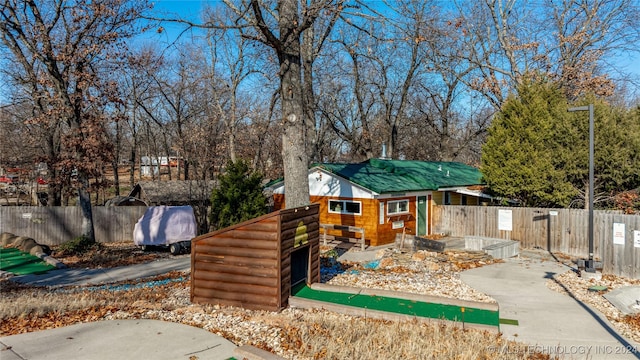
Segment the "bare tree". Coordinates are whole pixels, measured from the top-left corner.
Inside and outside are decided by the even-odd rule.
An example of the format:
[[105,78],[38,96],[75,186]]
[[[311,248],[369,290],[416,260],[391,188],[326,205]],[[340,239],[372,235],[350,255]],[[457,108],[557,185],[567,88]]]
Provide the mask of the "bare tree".
[[553,19],[549,32],[554,42],[548,57],[549,67],[563,86],[566,96],[570,99],[574,99],[586,93],[591,93],[601,96],[611,96],[615,88],[613,75],[616,71],[616,65],[608,60],[619,54],[639,53],[638,44],[640,40],[640,4],[632,0],[599,0],[593,1],[581,0],[565,1],[549,2],[546,13]]
[[63,133],[59,151],[54,147],[53,158],[49,159],[52,168],[71,169],[77,173],[77,186],[79,202],[83,215],[82,235],[95,242],[89,185],[89,178],[95,170],[95,160],[109,154],[109,147],[104,134],[104,118],[101,113],[107,103],[118,100],[113,97],[112,84],[101,81],[99,64],[121,56],[121,40],[133,34],[133,24],[147,7],[146,1],[126,2],[122,0],[107,0],[86,2],[57,0],[39,4],[34,1],[4,0],[0,6],[0,32],[2,44],[9,49],[16,63],[20,65],[25,83],[40,90],[31,93],[35,96],[30,100],[35,104],[46,102],[46,106],[40,106],[41,113],[34,114],[33,121],[48,125],[52,118],[61,123]]
[[459,42],[457,55],[466,67],[471,67],[472,71],[459,78],[466,86],[482,95],[495,109],[499,109],[508,93],[517,87],[523,75],[538,68],[537,62],[541,47],[533,31],[540,28],[539,17],[535,16],[535,6],[526,6],[527,0],[483,0],[471,2],[461,2],[454,12],[448,15],[450,27],[449,32],[441,35],[450,36]]
[[307,145],[305,139],[307,124],[303,88],[301,40],[302,34],[314,24],[319,17],[341,11],[341,0],[314,0],[306,2],[303,10],[300,0],[279,0],[274,3],[253,0],[237,5],[228,0],[224,2],[237,13],[238,18],[234,23],[254,29],[252,36],[246,32],[244,36],[251,37],[273,49],[278,60],[280,84],[280,106],[282,115],[283,137],[282,155],[285,179],[285,191],[287,198],[287,207],[295,207],[309,204],[309,194],[307,177],[308,167]]
[[427,80],[427,61],[431,59],[428,53],[430,48],[429,43],[433,42],[431,25],[437,18],[432,10],[434,3],[421,1],[398,1],[387,11],[399,14],[388,19],[379,19],[375,21],[357,21],[345,22],[339,29],[340,38],[334,40],[341,45],[340,51],[348,61],[336,56],[330,76],[335,78],[338,73],[340,79],[329,79],[323,83],[334,90],[322,92],[328,99],[322,102],[323,106],[322,113],[329,121],[336,132],[348,145],[357,158],[369,158],[380,154],[382,144],[386,145],[386,156],[393,158],[405,157],[402,144],[407,144],[407,139],[400,139],[400,134],[409,123],[408,114],[411,100],[418,85]]
[[[244,90],[250,81],[254,93],[264,93],[258,90],[261,84],[260,75],[269,70],[269,64],[267,60],[263,59],[254,42],[250,41],[244,36],[242,29],[207,29],[206,42],[207,56],[202,61],[207,64],[203,68],[212,97],[212,103],[216,108],[218,114],[226,126],[227,147],[230,160],[234,162],[238,159],[237,138],[242,135],[238,132],[239,123],[248,121],[250,104],[245,101],[251,96]],[[226,18],[234,16],[229,8],[210,8],[206,15],[210,22],[219,22],[218,18]],[[257,66],[257,61],[262,65],[267,65],[264,70]]]
[[515,91],[525,78],[540,75],[558,79],[562,83],[569,98],[574,98],[579,93],[593,93],[603,97],[611,95],[615,86],[612,75],[619,72],[615,64],[609,60],[621,54],[640,51],[637,44],[640,39],[640,29],[637,25],[640,18],[640,7],[635,0],[566,0],[556,1],[548,0],[543,2],[523,0],[484,0],[471,2],[462,2],[449,17],[456,30],[448,35],[459,38],[465,46],[459,53],[459,58],[473,67],[473,71],[460,79],[468,86],[483,95],[495,109],[499,109],[507,93]]
[[333,130],[347,145],[352,158],[361,160],[373,157],[375,149],[380,142],[375,136],[374,121],[377,98],[374,90],[373,83],[378,81],[375,69],[370,61],[368,52],[363,53],[350,44],[357,43],[369,50],[376,45],[367,43],[374,40],[365,33],[353,28],[339,29],[342,36],[335,40],[346,54],[345,59],[337,56],[332,69],[325,74],[326,78],[323,82],[323,95],[320,101],[320,107],[322,115],[331,126]]

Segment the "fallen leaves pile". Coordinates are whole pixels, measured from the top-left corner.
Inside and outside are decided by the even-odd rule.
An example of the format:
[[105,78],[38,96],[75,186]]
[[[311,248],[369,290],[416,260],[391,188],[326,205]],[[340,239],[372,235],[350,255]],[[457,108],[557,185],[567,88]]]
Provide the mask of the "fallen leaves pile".
[[[148,304],[161,304],[169,298],[171,293],[177,289],[189,289],[189,281],[182,272],[171,272],[153,278],[129,282],[121,284],[113,284],[108,287],[72,287],[52,289],[45,287],[36,287],[14,283],[8,280],[1,280],[0,287],[2,296],[0,300],[0,335],[4,336],[54,328],[79,323],[103,320],[107,315],[120,311],[129,311],[134,319],[147,311],[147,307],[138,305],[144,302]],[[128,289],[132,290],[116,291],[110,289]],[[178,281],[165,281],[177,278]]]

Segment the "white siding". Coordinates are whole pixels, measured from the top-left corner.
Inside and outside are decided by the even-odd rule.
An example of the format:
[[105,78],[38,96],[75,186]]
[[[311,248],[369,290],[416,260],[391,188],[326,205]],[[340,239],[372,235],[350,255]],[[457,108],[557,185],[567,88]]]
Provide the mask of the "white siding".
[[[310,196],[321,196],[334,197],[357,198],[372,199],[378,194],[369,190],[351,183],[345,179],[317,168],[310,169],[309,176],[308,175]],[[273,194],[284,194],[284,183],[281,183],[273,187]]]

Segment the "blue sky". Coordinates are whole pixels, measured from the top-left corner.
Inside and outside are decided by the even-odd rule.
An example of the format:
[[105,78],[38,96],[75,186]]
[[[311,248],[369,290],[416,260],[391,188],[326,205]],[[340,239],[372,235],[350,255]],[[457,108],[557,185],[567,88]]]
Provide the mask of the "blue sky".
[[164,13],[164,15],[178,15],[195,21],[199,20],[201,12],[207,4],[213,5],[222,1],[206,0],[186,0],[182,1],[170,0],[157,0],[153,2],[154,6],[153,11],[157,13]]
[[[177,15],[186,17],[192,21],[196,21],[200,20],[200,13],[206,5],[215,5],[220,4],[223,0],[157,0],[153,2],[154,4],[154,12],[162,12],[166,15]],[[630,54],[621,54],[616,58],[612,60],[618,67],[624,71],[628,71],[640,78],[640,54],[635,53],[632,57]],[[179,25],[163,24],[167,32],[164,34],[167,41],[171,41],[169,38],[178,34],[181,28]],[[381,0],[370,0],[370,2],[375,2]]]
[[[200,15],[205,6],[210,5],[219,5],[223,0],[184,0],[180,1],[174,0],[157,0],[152,2],[154,3],[154,10],[155,16],[178,17],[186,18],[195,22],[200,21]],[[142,38],[161,42],[167,44],[173,42],[184,26],[177,24],[163,23],[162,25],[165,31],[159,34],[155,30],[151,30]],[[612,60],[620,69],[633,73],[636,77],[640,78],[640,54],[635,53],[632,57],[630,54],[621,54],[616,58]],[[4,103],[6,98],[6,92],[7,90],[2,82],[0,82],[0,103]],[[373,2],[378,0],[370,0]]]

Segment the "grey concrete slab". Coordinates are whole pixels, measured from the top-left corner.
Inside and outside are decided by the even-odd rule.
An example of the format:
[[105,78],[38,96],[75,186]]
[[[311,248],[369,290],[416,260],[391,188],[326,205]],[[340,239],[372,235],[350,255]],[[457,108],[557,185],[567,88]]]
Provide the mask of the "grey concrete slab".
[[626,287],[619,288],[605,294],[604,297],[608,300],[618,309],[624,314],[631,314],[640,312],[640,286],[624,286]]
[[369,247],[365,250],[362,250],[351,248],[344,251],[339,248],[334,249],[339,253],[338,260],[339,261],[361,262],[359,263],[373,261],[381,258],[381,250],[389,249],[394,247],[395,246],[392,244],[374,247]]
[[39,286],[70,286],[93,285],[130,280],[159,275],[172,271],[189,271],[191,267],[191,257],[178,256],[174,258],[160,260],[147,263],[128,266],[100,269],[82,269],[74,268],[58,269],[52,270],[44,274],[32,275],[15,276],[11,278],[12,281]]
[[236,346],[228,340],[202,329],[185,325],[155,320],[142,320],[116,320],[85,323],[54,329],[9,336],[0,338],[0,358],[12,360],[79,359],[105,360],[110,359],[150,359],[161,360],[198,359],[223,360],[231,358]]
[[458,250],[465,249],[465,239],[462,237],[447,237],[440,240],[439,241],[445,242],[445,250]]
[[525,259],[508,259],[501,263],[461,272],[461,279],[469,285],[491,296],[499,302],[501,318],[518,320],[519,325],[501,325],[500,330],[506,338],[530,344],[533,349],[552,355],[563,355],[573,359],[640,359],[640,344],[634,343],[620,336],[606,319],[600,313],[572,297],[555,292],[546,287],[546,283],[553,275],[569,271],[568,267],[555,262]]

